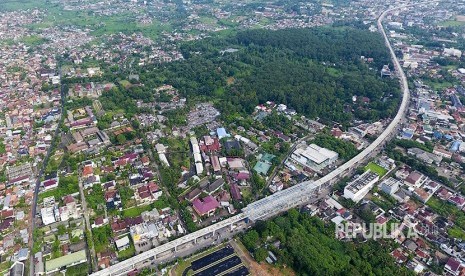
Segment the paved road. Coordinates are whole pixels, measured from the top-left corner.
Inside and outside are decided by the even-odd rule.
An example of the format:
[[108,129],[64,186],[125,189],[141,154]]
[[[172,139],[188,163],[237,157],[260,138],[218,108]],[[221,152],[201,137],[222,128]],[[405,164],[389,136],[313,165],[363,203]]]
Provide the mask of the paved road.
[[[37,204],[40,187],[40,180],[44,173],[48,163],[50,157],[53,150],[53,143],[48,150],[36,179],[36,184],[35,186],[33,200],[31,208],[31,215],[30,213],[31,219],[30,232],[29,234],[30,238],[29,251],[30,249],[29,268],[29,274],[32,276],[34,275],[34,253],[33,255],[34,241],[33,234],[36,227]],[[59,122],[63,119],[64,113],[64,106],[65,98],[64,87],[62,84],[60,94],[61,92],[61,114]],[[55,130],[53,138],[56,138],[59,133],[59,123]],[[61,78],[61,67],[60,70],[60,80]]]
[[[135,267],[137,263],[143,262],[149,259],[156,258],[151,262],[156,263],[165,260],[174,259],[194,250],[199,250],[203,246],[202,237],[210,233],[222,233],[228,229],[234,223],[241,223],[231,234],[224,233],[224,238],[229,238],[233,235],[232,233],[243,230],[250,225],[244,225],[240,222],[245,218],[249,218],[253,221],[267,218],[308,202],[312,199],[318,199],[314,196],[316,191],[325,191],[334,183],[344,175],[349,173],[380,150],[398,131],[399,124],[403,121],[408,107],[410,94],[406,77],[400,64],[393,50],[383,27],[382,22],[386,14],[394,10],[407,7],[404,5],[394,8],[388,9],[381,14],[378,20],[378,28],[385,40],[386,45],[388,48],[395,68],[400,80],[401,88],[403,93],[401,103],[397,114],[381,135],[371,144],[356,156],[336,169],[320,179],[316,181],[306,181],[294,186],[252,203],[242,210],[243,213],[230,218],[155,248],[105,269],[93,274],[94,275],[122,275],[128,270]],[[193,242],[200,239],[194,246]],[[178,252],[172,254],[173,250]],[[186,250],[182,249],[186,246]]]
[[[83,209],[83,213],[85,221],[86,227],[86,235],[87,239],[93,241],[92,232],[89,216],[89,213],[87,207],[87,203],[85,198],[84,189],[81,176],[79,176],[78,185],[79,183],[79,191],[81,199],[81,204]],[[91,247],[87,246],[89,250],[92,268],[93,272],[97,271],[98,267],[97,268],[96,254],[94,246]],[[87,235],[88,235],[90,236],[88,238]]]

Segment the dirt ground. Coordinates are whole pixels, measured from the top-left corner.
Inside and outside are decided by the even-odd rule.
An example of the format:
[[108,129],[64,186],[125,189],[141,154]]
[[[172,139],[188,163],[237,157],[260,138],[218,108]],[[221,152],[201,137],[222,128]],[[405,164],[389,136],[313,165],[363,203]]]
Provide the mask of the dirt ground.
[[458,15],[457,17],[456,15],[456,20],[461,22],[465,22],[465,15]]
[[278,268],[273,266],[266,263],[260,264],[256,262],[245,248],[240,243],[233,240],[230,243],[233,247],[238,255],[249,270],[251,275],[256,276],[272,276],[281,275],[294,276],[295,274],[291,269],[285,268]]

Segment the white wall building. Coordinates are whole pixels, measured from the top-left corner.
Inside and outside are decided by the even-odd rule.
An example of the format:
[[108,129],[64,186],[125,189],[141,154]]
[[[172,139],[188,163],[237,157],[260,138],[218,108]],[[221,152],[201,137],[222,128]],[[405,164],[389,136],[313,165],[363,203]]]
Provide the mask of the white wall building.
[[360,201],[373,187],[375,183],[379,180],[379,175],[368,170],[347,185],[344,190],[344,197],[352,200],[356,202]]
[[56,222],[55,218],[54,209],[53,207],[46,207],[41,209],[41,214],[42,220],[44,225],[48,225]]
[[297,148],[292,154],[290,158],[291,161],[300,165],[311,169],[318,172],[325,168],[329,165],[335,162],[338,158],[338,153],[328,149],[319,146],[315,144],[312,144],[302,148]]
[[443,54],[446,56],[452,56],[460,58],[462,54],[463,53],[459,50],[454,48],[444,48]]
[[400,181],[395,179],[391,177],[388,178],[382,181],[380,187],[382,191],[390,195],[391,195],[398,191],[399,187],[403,184]]
[[196,171],[197,175],[201,175],[202,174],[204,170],[203,166],[202,159],[200,152],[200,150],[197,139],[196,137],[191,137],[190,140],[195,163]]
[[128,248],[129,248],[130,244],[130,240],[129,240],[128,236],[126,236],[122,238],[115,241],[116,246],[119,252],[120,251],[124,250]]

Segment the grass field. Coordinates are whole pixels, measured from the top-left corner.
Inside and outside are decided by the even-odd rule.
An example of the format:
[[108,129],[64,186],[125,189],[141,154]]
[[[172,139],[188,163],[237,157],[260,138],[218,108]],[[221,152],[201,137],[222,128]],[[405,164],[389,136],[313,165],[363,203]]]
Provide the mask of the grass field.
[[204,16],[203,16],[199,18],[199,20],[201,23],[213,25],[217,23],[217,19],[215,18]]
[[337,77],[341,76],[342,72],[338,69],[331,67],[327,67],[326,70],[326,72],[335,77]]
[[28,46],[36,46],[41,44],[47,41],[47,40],[41,37],[34,35],[30,36],[26,36],[22,38],[21,37],[21,42]]
[[143,213],[143,212],[152,210],[151,206],[149,205],[146,205],[142,206],[138,206],[123,210],[123,216],[126,217],[134,217],[138,216]]
[[453,226],[447,230],[449,236],[453,238],[462,239],[462,240],[465,239],[465,232],[460,228],[456,226]]
[[429,86],[434,90],[439,91],[441,91],[454,85],[453,83],[444,81],[438,82],[433,82],[428,80],[424,80],[424,83]]
[[131,239],[130,240],[130,244],[129,248],[126,249],[118,252],[118,260],[123,261],[121,260],[125,260],[134,256],[136,252],[135,253],[135,248],[133,243]]
[[128,88],[132,85],[131,84],[128,80],[123,80],[119,81],[120,84],[121,85],[125,88],[127,89]]
[[[68,11],[63,9],[61,4],[44,0],[2,0],[0,3],[0,11],[11,11],[37,8],[40,9],[47,9],[47,14],[42,22],[34,24],[28,25],[29,28],[35,30],[47,27],[73,25],[80,27],[86,27],[93,30],[91,34],[97,37],[103,35],[121,32],[126,33],[140,32],[155,40],[162,31],[170,31],[172,28],[170,24],[155,21],[151,24],[147,25],[142,25],[138,24],[134,14],[125,13],[109,16],[95,16],[94,14],[83,11]],[[210,17],[204,20],[211,21]]]
[[11,11],[28,9],[39,8],[45,8],[49,5],[51,5],[45,0],[3,0],[1,1],[0,2],[0,10],[7,11]]
[[54,196],[56,200],[61,199],[63,196],[79,192],[78,178],[77,175],[69,175],[71,176],[64,177],[60,177],[60,180],[57,188],[40,193],[38,197],[39,202],[43,200],[45,198],[50,196]]
[[373,172],[377,173],[380,177],[384,176],[387,172],[387,170],[376,164],[372,162],[370,162],[365,168],[365,170],[371,170]]
[[14,44],[15,43],[13,39],[0,39],[0,46],[10,46]]
[[447,70],[456,70],[458,69],[458,65],[447,65],[449,66],[445,66],[441,67]]
[[446,20],[448,21],[444,21],[440,23],[439,22],[439,26],[446,27],[457,27],[464,26],[465,24],[465,22],[464,21],[450,20]]
[[47,14],[42,22],[26,26],[33,30],[37,30],[48,27],[72,25],[83,28],[84,27],[92,30],[91,34],[97,37],[104,35],[117,33],[119,32],[128,33],[141,32],[146,36],[155,40],[162,31],[169,31],[173,28],[168,24],[155,21],[151,24],[147,25],[138,24],[135,15],[130,13],[124,13],[108,16],[100,16],[84,11],[75,11],[63,10],[62,5],[54,3],[46,3],[46,0],[6,0],[7,4],[0,0],[0,10],[14,10],[38,7],[36,8],[47,9]]

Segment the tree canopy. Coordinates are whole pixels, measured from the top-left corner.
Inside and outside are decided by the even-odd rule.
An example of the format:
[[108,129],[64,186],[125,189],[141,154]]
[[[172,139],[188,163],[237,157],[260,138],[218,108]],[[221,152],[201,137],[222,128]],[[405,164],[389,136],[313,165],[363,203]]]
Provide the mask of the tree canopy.
[[340,158],[347,160],[355,156],[358,152],[357,148],[350,142],[339,139],[336,138],[328,134],[325,134],[321,133],[323,134],[318,134],[312,141],[312,143],[314,143],[321,147],[327,148],[334,151],[338,153]]
[[[254,111],[255,105],[269,101],[282,103],[311,118],[320,117],[329,122],[336,121],[346,125],[354,118],[371,121],[394,116],[397,109],[400,93],[397,81],[389,78],[382,79],[378,73],[383,64],[389,64],[389,55],[380,35],[348,27],[340,28],[326,28],[275,30],[249,30],[226,36],[220,36],[184,43],[180,47],[185,59],[174,62],[134,68],[140,77],[141,86],[127,88],[120,86],[102,94],[101,101],[105,110],[123,109],[133,114],[137,108],[130,100],[154,101],[153,88],[163,84],[172,84],[190,102],[197,100],[212,100],[220,110],[224,120],[234,118],[234,114],[249,114]],[[113,81],[126,77],[108,73],[104,78]],[[373,62],[365,63],[360,56],[373,58]],[[367,101],[351,101],[354,95]],[[231,48],[238,51],[224,51]]]
[[[242,239],[245,246],[254,253],[255,258],[263,259],[262,249],[266,242],[270,250],[274,251],[279,263],[289,266],[299,275],[414,275],[411,271],[397,266],[390,252],[392,248],[388,241],[369,241],[365,243],[343,242],[335,238],[333,224],[326,224],[320,219],[300,213],[293,208],[287,214],[265,222],[257,223],[256,227],[245,234]],[[280,241],[280,248],[276,248],[271,245],[275,240]]]

